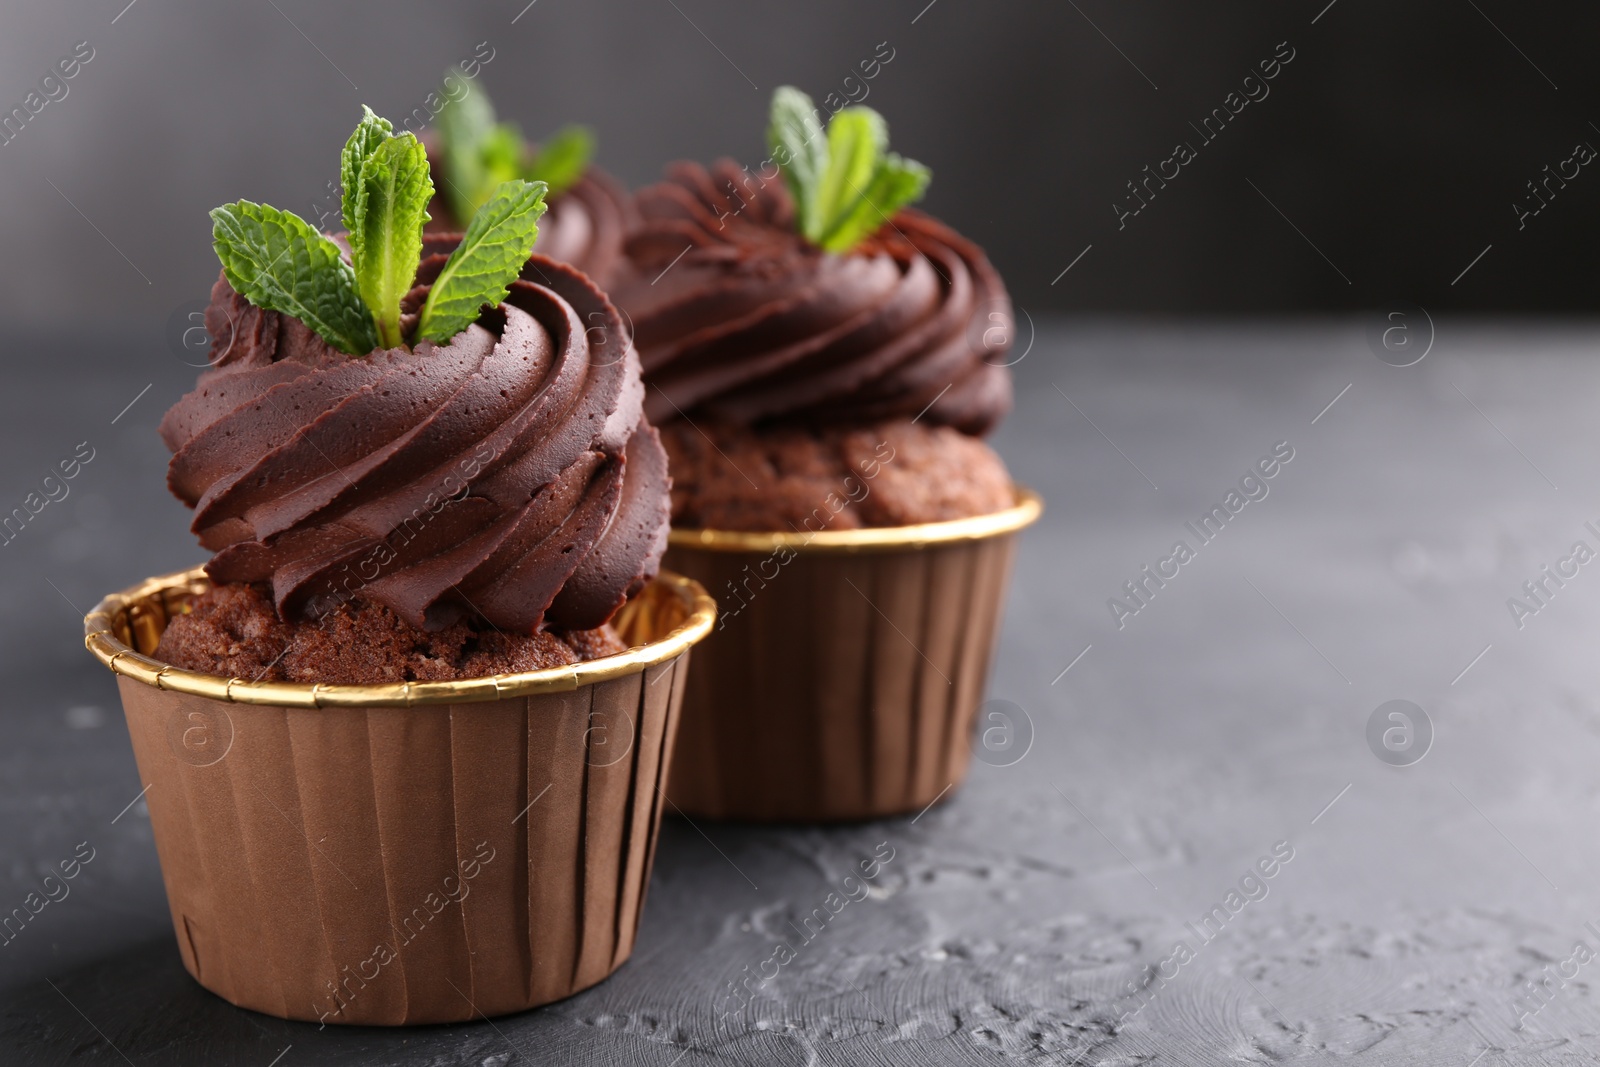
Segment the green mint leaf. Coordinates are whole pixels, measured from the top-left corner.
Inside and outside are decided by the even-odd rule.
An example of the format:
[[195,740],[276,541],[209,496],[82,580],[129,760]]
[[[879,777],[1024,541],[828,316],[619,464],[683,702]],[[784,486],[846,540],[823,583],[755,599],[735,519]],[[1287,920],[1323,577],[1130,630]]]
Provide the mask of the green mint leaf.
[[354,237],[360,228],[360,177],[362,166],[377,148],[392,136],[392,124],[376,115],[369,107],[363,105],[363,118],[342,149],[340,164],[342,192],[342,218],[345,229]]
[[795,200],[797,230],[810,241],[827,252],[846,253],[887,223],[900,208],[921,198],[932,176],[926,166],[888,152],[888,126],[875,110],[861,106],[843,108],[832,117],[824,134],[810,97],[796,88],[783,86],[774,93],[768,137],[772,153]]
[[889,153],[879,164],[872,177],[849,207],[830,226],[820,245],[825,251],[840,253],[848,251],[889,222],[899,209],[920,199],[931,179],[931,172],[923,164]]
[[482,152],[483,146],[497,126],[493,107],[481,86],[467,83],[465,95],[445,106],[437,116],[436,124],[440,139],[445,171],[445,191],[453,213],[458,221],[463,222],[471,218],[496,186],[487,179]]
[[461,241],[434,282],[419,319],[418,336],[438,343],[454,336],[478,319],[484,305],[498,306],[529,257],[538,232],[537,221],[545,210],[545,183],[514,180],[503,183],[485,205],[473,217]]
[[888,146],[887,124],[874,109],[858,106],[842,109],[833,116],[827,128],[827,163],[816,191],[814,207],[822,232],[806,234],[825,248],[831,230],[836,228],[866,191]]
[[421,255],[423,225],[431,218],[425,209],[433,194],[425,147],[411,133],[388,138],[364,159],[356,183],[359,193],[356,226],[349,232],[354,272],[360,297],[372,314],[381,347],[392,348],[404,344],[400,326],[401,300],[413,284]]
[[816,194],[828,165],[828,145],[811,98],[799,89],[783,85],[775,91],[771,104],[768,144],[774,161],[778,164],[794,200],[798,225],[801,233],[813,241],[819,240],[824,227],[816,211]]
[[294,316],[336,348],[353,355],[364,355],[378,346],[372,316],[358,293],[353,267],[342,258],[339,247],[295,214],[243,200],[212,210],[214,247],[227,279],[237,292],[259,307]]
[[549,196],[553,197],[567,190],[581,178],[587,168],[595,150],[596,139],[592,130],[584,126],[569,125],[558,131],[544,142],[536,155],[525,168],[523,176],[529,180],[543,181],[549,188]]
[[517,127],[508,123],[496,124],[481,143],[479,154],[483,172],[480,186],[474,193],[474,211],[481,207],[503,182],[523,177],[524,141]]

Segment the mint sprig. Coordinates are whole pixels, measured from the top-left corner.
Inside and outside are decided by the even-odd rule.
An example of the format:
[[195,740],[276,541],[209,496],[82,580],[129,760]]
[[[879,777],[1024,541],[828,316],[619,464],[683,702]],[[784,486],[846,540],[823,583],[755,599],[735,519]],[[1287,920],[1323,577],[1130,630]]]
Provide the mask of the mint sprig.
[[774,92],[768,134],[769,146],[795,202],[797,228],[804,237],[827,252],[847,252],[887,223],[900,208],[921,199],[932,176],[926,166],[888,151],[888,127],[879,112],[861,105],[842,109],[833,116],[824,132],[815,104],[806,93],[786,85]]
[[547,196],[555,196],[567,190],[584,175],[596,148],[596,136],[590,128],[579,125],[566,125],[546,139],[524,164],[522,176],[528,181],[543,181],[550,190]]
[[355,210],[359,205],[359,196],[352,197],[352,190],[359,190],[362,166],[381,144],[393,137],[393,127],[389,121],[378,116],[367,106],[363,105],[363,118],[349,138],[341,152],[340,171],[341,188],[345,191],[342,200],[342,220],[346,230],[353,235],[358,228]]
[[437,117],[437,127],[446,175],[445,192],[456,219],[470,218],[482,203],[475,194],[490,183],[482,145],[495,126],[494,112],[483,93],[468,86],[465,95],[444,107]]
[[361,297],[372,312],[381,345],[390,349],[403,343],[400,326],[401,302],[414,281],[421,253],[423,225],[430,219],[425,207],[433,195],[425,148],[409,133],[383,141],[362,163],[353,198],[347,190],[346,199],[354,200],[350,243],[356,280]]
[[780,86],[774,93],[770,110],[768,145],[795,203],[796,219],[801,233],[814,241],[820,239],[821,227],[817,225],[816,195],[829,162],[827,141],[812,99],[802,91],[790,86]]
[[473,218],[462,240],[434,281],[419,319],[417,333],[424,339],[439,341],[455,335],[478,318],[484,305],[498,306],[525,262],[537,233],[537,222],[545,210],[545,183],[514,180],[503,183]]
[[214,247],[230,286],[257,306],[294,316],[334,347],[349,354],[365,354],[377,347],[378,338],[373,319],[357,292],[353,267],[342,258],[340,247],[295,214],[246,200],[212,209]]
[[595,150],[594,132],[583,126],[566,126],[556,132],[536,150],[527,144],[516,124],[498,121],[488,95],[480,85],[473,85],[458,99],[443,108],[437,119],[441,150],[447,177],[445,192],[457,219],[469,219],[490,200],[504,182],[516,179],[531,182],[544,181],[549,198],[566,191],[584,175]]
[[[226,278],[236,291],[259,307],[294,316],[337,349],[355,356],[407,343],[401,327],[402,300],[415,282],[433,188],[425,149],[412,133],[394,134],[392,124],[363,107],[364,117],[341,151],[342,217],[348,230],[349,259],[338,244],[293,213],[245,200],[213,209],[213,241]],[[449,339],[475,321],[484,306],[498,306],[533,249],[546,186],[515,179],[499,184],[482,212],[472,216],[464,239],[450,257],[419,312],[418,336],[437,342]]]

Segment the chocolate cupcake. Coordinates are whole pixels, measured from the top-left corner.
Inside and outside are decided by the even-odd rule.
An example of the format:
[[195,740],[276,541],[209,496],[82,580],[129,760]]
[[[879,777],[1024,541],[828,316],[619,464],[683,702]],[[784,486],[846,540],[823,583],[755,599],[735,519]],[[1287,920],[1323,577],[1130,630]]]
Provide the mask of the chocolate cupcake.
[[1039,514],[1038,499],[1013,485],[999,457],[981,440],[1009,410],[1012,313],[1005,286],[980,249],[940,222],[905,206],[920,197],[930,177],[925,167],[887,152],[887,126],[871,108],[845,107],[824,126],[809,97],[785,87],[774,96],[769,161],[753,171],[730,162],[673,165],[666,181],[636,194],[638,222],[627,243],[629,263],[613,291],[632,324],[647,387],[645,411],[661,428],[674,481],[670,565],[700,579],[723,601],[724,615],[686,697],[684,735],[668,792],[686,812],[711,816],[804,820],[855,818],[917,810],[945,793],[965,773],[1016,532]]
[[162,421],[172,491],[195,511],[193,530],[213,556],[203,569],[152,579],[105,600],[86,620],[87,647],[117,672],[185,967],[201,984],[236,1004],[283,1017],[347,1023],[436,1023],[526,1009],[602,980],[630,953],[653,851],[688,646],[710,629],[713,607],[693,581],[657,573],[669,516],[665,453],[641,413],[642,385],[626,328],[604,295],[577,269],[531,254],[545,187],[515,179],[502,184],[460,234],[422,236],[432,189],[422,144],[368,112],[343,152],[346,233],[330,239],[294,215],[244,200],[213,211],[215,247],[224,267],[207,313],[213,364]]
[[593,132],[584,126],[568,125],[538,144],[527,142],[515,124],[498,121],[484,87],[447,77],[457,85],[457,91],[442,90],[447,101],[437,117],[437,129],[423,136],[438,193],[429,207],[430,232],[458,232],[502,182],[513,178],[546,183],[549,210],[542,222],[534,251],[578,268],[602,287],[610,285],[623,258],[623,242],[631,220],[631,204],[624,188],[591,161],[596,144]]

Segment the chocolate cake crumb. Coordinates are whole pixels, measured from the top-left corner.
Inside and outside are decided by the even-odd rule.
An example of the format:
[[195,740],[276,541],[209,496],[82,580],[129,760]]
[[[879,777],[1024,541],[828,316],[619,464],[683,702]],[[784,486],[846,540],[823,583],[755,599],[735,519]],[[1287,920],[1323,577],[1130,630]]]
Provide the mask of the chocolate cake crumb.
[[675,526],[751,531],[814,531],[896,526],[969,517],[1003,510],[1014,503],[1012,482],[1000,457],[981,440],[945,426],[928,426],[901,419],[853,427],[844,426],[751,428],[728,423],[675,421],[659,427],[672,475],[672,518]]
[[379,684],[409,681],[447,681],[562,666],[620,653],[628,647],[609,624],[598,629],[560,633],[508,634],[481,622],[460,621],[438,631],[419,631],[382,604],[352,599],[316,621],[288,622],[279,619],[265,586],[238,583],[216,586],[191,602],[189,612],[171,619],[153,656],[179,668],[254,681],[336,684]]

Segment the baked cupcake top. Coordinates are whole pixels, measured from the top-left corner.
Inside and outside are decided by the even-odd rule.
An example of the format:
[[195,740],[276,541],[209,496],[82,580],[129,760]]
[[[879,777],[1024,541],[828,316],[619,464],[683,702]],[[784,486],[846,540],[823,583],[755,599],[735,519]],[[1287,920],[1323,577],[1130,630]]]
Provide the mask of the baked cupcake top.
[[[624,239],[631,220],[631,202],[619,184],[591,161],[597,143],[591,129],[573,124],[562,128],[538,145],[526,140],[515,124],[499,121],[483,87],[447,77],[446,102],[438,116],[436,129],[422,136],[438,192],[429,206],[429,232],[458,232],[503,181],[515,178],[546,183],[548,212],[541,221],[534,251],[577,267],[603,287],[609,284],[622,260]],[[453,81],[458,89],[453,93],[447,88]]]
[[841,109],[824,129],[808,96],[787,87],[773,97],[772,158],[754,172],[725,159],[710,168],[682,162],[668,168],[666,181],[637,192],[638,221],[626,244],[630,267],[612,291],[632,322],[647,384],[646,413],[657,422],[681,416],[755,425],[779,421],[858,424],[888,418],[912,418],[978,435],[990,431],[1011,407],[1011,384],[1004,362],[1011,340],[1011,305],[1002,281],[979,248],[925,213],[900,208],[920,196],[928,181],[927,169],[887,152],[887,130],[878,114],[863,106]]
[[655,573],[666,537],[668,482],[659,438],[642,418],[639,366],[623,324],[603,294],[578,271],[542,256],[529,256],[544,191],[540,183],[507,182],[460,235],[422,237],[431,185],[421,144],[369,113],[346,149],[346,236],[337,244],[291,214],[245,201],[213,211],[217,249],[224,266],[206,315],[214,365],[164,417],[160,433],[173,452],[168,486],[196,512],[192,528],[214,556],[206,569],[215,582],[267,582],[282,618],[317,618],[354,596],[383,604],[412,625],[433,630],[470,616],[511,632],[598,627]]

